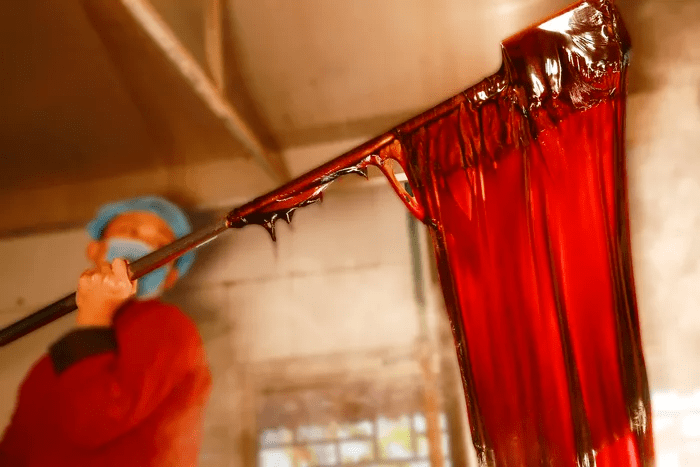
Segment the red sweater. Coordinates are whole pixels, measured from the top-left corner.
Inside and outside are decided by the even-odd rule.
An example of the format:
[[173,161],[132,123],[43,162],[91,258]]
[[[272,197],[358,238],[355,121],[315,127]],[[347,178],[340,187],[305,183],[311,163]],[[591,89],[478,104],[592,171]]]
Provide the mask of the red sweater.
[[25,467],[191,466],[196,465],[201,433],[203,410],[210,391],[211,380],[201,339],[194,324],[178,308],[156,301],[132,301],[119,311],[112,328],[89,328],[73,331],[54,344],[47,355],[38,361],[22,384],[15,413],[0,445],[0,466]]

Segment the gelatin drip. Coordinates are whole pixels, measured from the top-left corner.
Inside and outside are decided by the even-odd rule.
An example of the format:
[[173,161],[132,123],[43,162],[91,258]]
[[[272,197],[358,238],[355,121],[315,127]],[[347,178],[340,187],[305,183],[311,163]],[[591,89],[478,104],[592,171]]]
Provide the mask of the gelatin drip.
[[[289,221],[295,209],[319,200],[324,189],[340,175],[365,172],[369,165],[379,166],[410,211],[431,227],[444,297],[452,325],[464,386],[473,440],[481,465],[502,467],[543,466],[652,466],[654,461],[648,384],[642,351],[630,253],[624,146],[625,99],[629,38],[614,5],[608,0],[581,1],[555,16],[503,42],[503,64],[499,72],[428,111],[278,189],[229,213],[228,222],[233,227],[260,223],[274,236],[274,224],[279,218]],[[398,183],[390,166],[392,160],[398,162],[407,174],[412,196]]]

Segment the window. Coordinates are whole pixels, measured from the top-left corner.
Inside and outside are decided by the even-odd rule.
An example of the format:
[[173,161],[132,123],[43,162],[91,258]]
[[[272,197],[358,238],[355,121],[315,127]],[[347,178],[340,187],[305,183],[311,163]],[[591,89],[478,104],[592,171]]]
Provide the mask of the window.
[[258,467],[431,467],[429,438],[440,440],[438,448],[444,460],[443,466],[451,467],[448,423],[445,413],[438,413],[435,436],[429,436],[429,426],[424,405],[425,398],[419,377],[386,385],[369,382],[277,391],[260,394],[257,416]]
[[[259,467],[322,467],[345,466],[388,467],[430,467],[430,459],[426,417],[420,412],[391,417],[381,416],[354,422],[330,423],[326,425],[300,425],[296,427],[279,427],[266,429],[259,433]],[[449,456],[449,438],[447,433],[446,418],[444,412],[440,417],[440,438],[442,442],[440,448],[445,460],[445,467],[451,467]]]
[[654,437],[656,452],[656,466],[661,467],[679,467],[688,465],[697,465],[697,461],[700,456],[700,391],[693,393],[685,393],[674,391],[659,391],[652,394],[652,406]]

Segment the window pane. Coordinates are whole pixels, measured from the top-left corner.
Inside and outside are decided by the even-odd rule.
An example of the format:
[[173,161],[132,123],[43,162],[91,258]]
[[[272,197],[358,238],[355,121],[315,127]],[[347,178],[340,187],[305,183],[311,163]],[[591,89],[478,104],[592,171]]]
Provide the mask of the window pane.
[[369,420],[365,420],[357,423],[349,423],[341,424],[338,431],[338,437],[341,439],[354,438],[358,437],[373,436],[373,422]]
[[342,463],[356,463],[373,459],[373,444],[369,441],[348,441],[340,443],[340,457]]
[[448,434],[444,433],[443,432],[442,439],[442,452],[446,459],[449,458],[450,453],[449,446],[449,438]]
[[299,442],[310,441],[317,441],[330,439],[334,439],[335,435],[334,430],[329,427],[325,426],[315,425],[310,425],[306,426],[300,426],[297,431],[298,440]]
[[268,429],[263,431],[260,436],[260,442],[263,447],[270,447],[282,444],[287,444],[292,442],[293,435],[291,431],[283,427],[276,429]]
[[338,461],[334,444],[316,444],[303,447],[296,448],[297,457],[296,455],[300,467],[311,467],[321,465],[332,465],[337,464]]
[[405,415],[395,419],[389,419],[381,416],[378,421],[379,454],[382,459],[404,459],[412,457],[411,436],[411,417]]
[[420,435],[422,436],[418,436],[417,449],[417,456],[423,458],[423,457],[427,458],[429,455],[429,450],[428,441],[426,436]]
[[291,448],[282,448],[280,449],[265,449],[260,451],[259,455],[260,467],[295,467],[293,461],[293,457]]
[[414,428],[417,433],[425,433],[427,428],[427,422],[425,416],[421,413],[417,413],[415,414],[414,415]]

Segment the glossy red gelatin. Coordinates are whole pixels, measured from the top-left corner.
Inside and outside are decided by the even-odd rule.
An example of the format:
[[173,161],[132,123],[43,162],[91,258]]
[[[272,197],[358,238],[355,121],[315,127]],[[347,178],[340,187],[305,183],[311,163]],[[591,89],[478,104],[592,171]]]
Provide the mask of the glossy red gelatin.
[[629,42],[616,11],[609,2],[582,2],[552,19],[504,42],[504,65],[500,72],[464,93],[468,98],[445,115],[400,138],[408,153],[409,171],[436,228],[434,237],[444,293],[451,317],[464,378],[474,441],[483,464],[499,466],[653,465],[649,395],[641,346],[630,256],[624,149],[625,72]]
[[[629,39],[613,3],[607,0],[585,0],[504,42],[502,68],[498,73],[413,119],[229,214],[230,226],[239,227],[253,223],[264,225],[274,237],[274,221],[289,218],[294,209],[319,199],[324,188],[341,174],[363,173],[368,165],[376,165],[385,173],[409,210],[431,227],[446,305],[453,329],[464,384],[473,441],[482,465],[503,467],[652,466],[654,462],[649,394],[641,344],[630,253],[624,146],[625,97]],[[412,195],[397,182],[388,162],[393,159],[402,165],[408,176]]]

